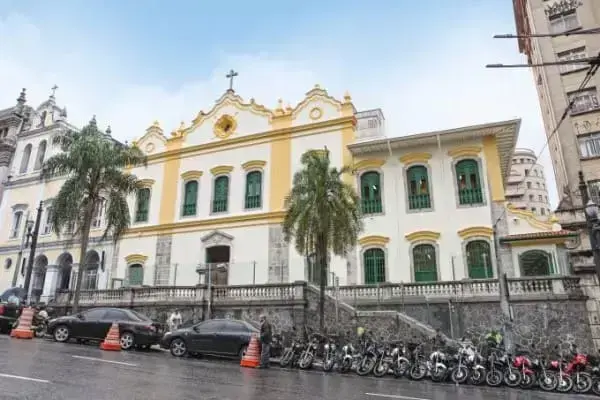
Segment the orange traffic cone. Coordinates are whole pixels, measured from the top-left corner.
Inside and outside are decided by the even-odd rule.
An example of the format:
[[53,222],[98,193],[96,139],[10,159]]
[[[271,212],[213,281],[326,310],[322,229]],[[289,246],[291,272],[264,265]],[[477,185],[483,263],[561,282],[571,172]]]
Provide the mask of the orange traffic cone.
[[102,350],[113,351],[121,351],[120,339],[119,328],[118,323],[113,322],[106,336],[105,341],[101,342],[100,347]]
[[18,321],[18,326],[14,329],[11,330],[10,336],[15,338],[22,339],[32,339],[34,335],[32,329],[32,321],[34,313],[33,308],[29,307],[23,309]]
[[241,363],[240,361],[240,366],[244,367],[257,368],[260,364],[260,359],[259,344],[256,335],[252,335],[250,342],[246,351],[242,358]]

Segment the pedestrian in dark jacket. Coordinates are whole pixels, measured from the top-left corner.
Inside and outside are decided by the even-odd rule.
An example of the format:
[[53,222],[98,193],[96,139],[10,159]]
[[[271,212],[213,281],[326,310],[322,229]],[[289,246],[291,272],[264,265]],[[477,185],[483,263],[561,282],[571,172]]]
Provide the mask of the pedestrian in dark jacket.
[[272,341],[272,328],[265,315],[260,315],[260,334],[261,352],[261,356],[259,368],[268,368],[270,363],[270,345]]

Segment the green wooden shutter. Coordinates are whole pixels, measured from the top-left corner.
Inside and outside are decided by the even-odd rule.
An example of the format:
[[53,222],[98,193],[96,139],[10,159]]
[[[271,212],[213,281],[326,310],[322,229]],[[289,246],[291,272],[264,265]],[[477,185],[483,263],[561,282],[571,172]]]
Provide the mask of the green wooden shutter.
[[437,281],[437,264],[435,246],[428,244],[422,244],[414,246],[413,250],[413,260],[415,279],[416,282],[432,282]]
[[479,168],[477,161],[470,159],[460,161],[456,165],[456,173],[460,204],[479,204],[483,202],[483,196]]
[[183,212],[183,216],[191,216],[196,215],[197,202],[198,186],[198,181],[190,181],[185,184],[184,197]]
[[385,282],[385,252],[381,249],[369,249],[364,252],[363,256],[363,260],[365,279],[365,284],[374,284],[381,283]]
[[382,211],[381,191],[380,178],[380,174],[374,171],[370,171],[361,175],[361,196],[363,212],[365,214],[381,213]]
[[426,167],[420,165],[411,167],[407,171],[407,178],[409,189],[409,209],[426,209],[431,208],[431,202],[429,190],[428,172]]
[[262,173],[259,171],[252,171],[247,174],[246,179],[246,186],[245,209],[251,209],[260,208],[262,205],[262,201],[261,197],[262,191]]
[[493,272],[490,246],[487,241],[480,240],[476,240],[468,243],[466,247],[469,279],[493,279]]
[[226,176],[220,176],[215,179],[214,186],[214,196],[213,203],[212,212],[226,212],[228,207],[228,200],[229,178]]
[[550,276],[553,270],[551,256],[548,252],[540,250],[530,250],[521,254],[519,257],[521,272],[521,277],[532,276]]
[[150,188],[144,188],[138,189],[137,196],[137,202],[135,222],[148,222],[149,205],[150,193]]
[[143,285],[143,266],[139,264],[136,264],[129,266],[129,275],[128,279],[130,287],[131,286],[139,286]]

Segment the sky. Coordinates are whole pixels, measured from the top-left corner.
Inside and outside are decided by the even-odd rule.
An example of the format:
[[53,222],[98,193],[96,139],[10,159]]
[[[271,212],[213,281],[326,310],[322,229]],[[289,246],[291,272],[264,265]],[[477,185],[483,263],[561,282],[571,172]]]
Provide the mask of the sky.
[[[493,34],[515,33],[511,2],[506,0],[393,0],[265,1],[104,0],[60,0],[54,1],[0,0],[0,109],[14,105],[21,88],[27,88],[28,105],[37,106],[49,97],[53,85],[57,84],[56,99],[59,106],[67,106],[70,122],[82,127],[95,114],[100,127],[111,126],[114,137],[129,141],[142,136],[153,121],[158,119],[166,132],[178,127],[180,121],[191,121],[200,109],[207,112],[228,87],[227,72],[233,68],[239,73],[233,87],[244,99],[255,98],[258,103],[274,108],[279,98],[294,105],[317,83],[338,99],[348,90],[357,109],[382,108],[386,119],[386,134],[391,137],[515,118],[523,119],[517,147],[527,147],[539,154],[546,140],[532,73],[527,69],[486,69],[486,63],[525,63],[515,40],[492,39]],[[546,149],[539,160],[546,170],[552,206],[557,204],[553,170]]]

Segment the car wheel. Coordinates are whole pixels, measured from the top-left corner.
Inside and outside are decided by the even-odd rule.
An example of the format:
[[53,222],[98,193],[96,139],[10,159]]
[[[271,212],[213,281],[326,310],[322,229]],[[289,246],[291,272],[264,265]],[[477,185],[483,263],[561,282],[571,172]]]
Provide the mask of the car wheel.
[[60,342],[62,343],[67,341],[70,337],[70,331],[68,327],[64,325],[60,325],[54,329],[53,338],[54,336],[55,341]]
[[239,353],[238,355],[240,359],[242,359],[246,352],[248,348],[248,347],[249,346],[245,345],[240,348]]
[[133,348],[135,344],[135,342],[134,335],[130,332],[125,332],[121,335],[120,340],[121,350],[129,350]]
[[180,357],[184,356],[187,352],[187,347],[185,342],[180,338],[176,338],[170,342],[170,351],[172,355],[176,357]]

